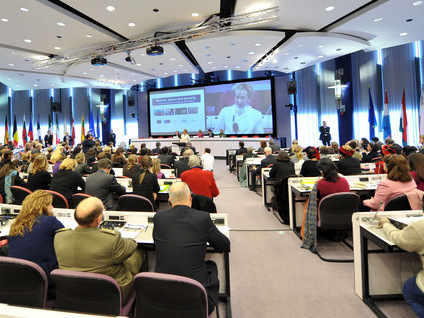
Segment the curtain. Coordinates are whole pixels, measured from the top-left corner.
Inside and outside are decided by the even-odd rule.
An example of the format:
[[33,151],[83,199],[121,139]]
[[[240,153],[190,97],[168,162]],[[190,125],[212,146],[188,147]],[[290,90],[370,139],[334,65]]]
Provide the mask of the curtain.
[[417,77],[415,66],[415,44],[411,43],[400,46],[389,48],[383,50],[383,88],[388,91],[389,105],[389,112],[390,116],[392,137],[396,143],[402,145],[402,134],[399,129],[400,124],[403,90],[405,90],[408,125],[407,129],[408,139],[408,144],[413,145],[418,145],[419,139],[419,123],[418,119],[419,99],[420,94],[417,90]]

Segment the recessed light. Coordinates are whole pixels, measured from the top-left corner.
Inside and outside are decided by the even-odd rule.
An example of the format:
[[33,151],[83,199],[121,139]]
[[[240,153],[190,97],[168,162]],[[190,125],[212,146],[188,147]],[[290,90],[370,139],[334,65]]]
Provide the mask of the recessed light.
[[29,10],[29,9],[22,7],[20,9],[21,12],[28,12]]
[[325,57],[321,55],[319,56],[317,57],[319,58],[323,58]]
[[169,73],[168,72],[164,72],[164,75],[168,75]]
[[278,63],[278,62],[275,58],[272,62],[275,64]]
[[412,6],[417,6],[422,4],[424,2],[422,1],[416,1],[412,3],[414,5]]
[[256,53],[252,51],[247,53],[250,55],[254,55]]
[[409,34],[406,32],[402,32],[404,33],[400,33],[400,36],[404,37],[402,36],[406,36]]
[[61,27],[67,26],[64,24],[66,23],[61,22],[57,22],[57,25]]
[[199,13],[195,12],[193,12],[192,15],[194,17],[198,17],[199,15]]
[[336,8],[334,6],[330,6],[326,8],[325,11],[329,12],[334,10]]
[[11,63],[7,65],[10,66],[12,67],[15,66],[15,65]]
[[325,46],[323,45],[319,45],[319,48],[323,48]]
[[106,10],[110,12],[111,12],[115,11],[115,7],[110,5],[106,7]]
[[56,50],[61,50],[61,48],[56,46],[53,48]]
[[89,74],[87,72],[83,72],[84,76],[85,75]]
[[33,84],[34,87],[38,87],[38,84]]
[[135,64],[138,66],[141,66],[141,64],[139,63]]
[[225,64],[224,68],[228,68],[227,64],[226,66]]
[[213,64],[215,62],[209,61],[208,64]]
[[89,34],[87,34],[86,37],[89,38],[93,37],[93,35]]
[[177,60],[175,59],[177,58],[173,58],[173,57],[168,60],[173,61]]
[[8,22],[9,20],[5,18],[2,18],[1,21],[4,22]]
[[238,69],[241,67],[239,66],[234,67]]
[[381,18],[376,18],[372,21],[376,22],[379,22],[383,20],[383,18],[379,17]]
[[129,25],[127,26],[131,27],[135,27],[137,25],[133,22],[131,22],[127,24]]
[[29,39],[24,39],[24,42],[28,43],[32,43],[33,42]]
[[259,47],[260,45],[261,47],[261,43],[256,43],[255,46]]

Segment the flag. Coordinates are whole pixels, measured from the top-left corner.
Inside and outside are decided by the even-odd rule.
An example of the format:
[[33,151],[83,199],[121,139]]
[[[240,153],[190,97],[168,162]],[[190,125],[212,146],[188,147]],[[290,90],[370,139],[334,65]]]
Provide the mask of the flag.
[[407,140],[407,124],[408,126],[407,120],[406,107],[405,94],[405,90],[403,90],[402,101],[402,110],[401,114],[399,130],[402,132],[402,140],[403,146],[406,146],[408,141]]
[[369,114],[368,119],[370,127],[369,126],[370,135],[370,139],[371,139],[375,137],[375,131],[376,121],[374,108],[371,91],[371,88],[369,88]]
[[388,102],[388,94],[386,90],[385,94],[384,105],[384,110],[383,115],[382,124],[384,135],[384,139],[389,138],[391,138],[391,129],[389,113]]
[[95,136],[96,134],[94,123],[94,120],[92,111],[90,110],[89,127],[89,133],[90,131],[92,135]]
[[16,115],[14,115],[13,132],[13,143],[15,147],[18,146],[19,139],[18,132],[17,128]]
[[6,146],[9,142],[9,135],[8,120],[6,115],[5,122],[5,130],[4,143]]
[[72,145],[76,144],[75,143],[75,133],[74,120],[72,116],[72,129],[71,127],[72,131],[71,133],[72,139]]
[[420,135],[424,135],[424,91],[422,88],[421,93],[420,101],[419,116],[419,133]]
[[96,121],[97,126],[97,130],[96,135],[99,139],[100,137],[100,123],[99,116],[99,112],[97,112],[97,117],[96,119],[97,123]]
[[30,139],[30,141],[33,141],[34,139],[33,131],[32,118],[30,118],[30,122],[29,127],[28,135]]
[[59,144],[60,142],[60,133],[58,121],[58,116],[57,113],[55,117],[56,121],[56,144]]
[[84,117],[82,113],[81,128],[81,142],[83,142],[85,138],[85,132],[84,121]]
[[40,125],[39,117],[38,115],[37,124],[37,133],[39,142],[42,142],[41,130]]
[[24,115],[23,122],[22,137],[23,141],[23,145],[25,146],[27,142],[27,133],[26,129],[25,114]]

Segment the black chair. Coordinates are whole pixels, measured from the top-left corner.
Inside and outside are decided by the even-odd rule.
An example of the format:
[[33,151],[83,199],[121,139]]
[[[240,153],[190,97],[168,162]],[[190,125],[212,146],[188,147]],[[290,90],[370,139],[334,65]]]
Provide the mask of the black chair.
[[24,187],[18,186],[11,186],[10,189],[12,193],[13,199],[13,203],[17,205],[21,205],[24,200],[26,196],[32,193],[32,191]]
[[384,211],[395,211],[412,210],[410,204],[406,195],[400,195],[390,200],[384,208]]
[[[349,192],[342,192],[329,195],[321,199],[318,209],[318,214],[319,220],[318,227],[323,230],[351,231],[352,227],[352,217],[353,213],[357,212],[359,207],[360,199],[359,195]],[[353,262],[353,259],[331,259],[325,258],[318,252],[318,242],[317,245],[316,252],[321,260],[329,262],[341,262],[345,263],[349,262]],[[351,248],[353,247],[344,240],[342,241]]]
[[92,196],[84,193],[76,193],[72,195],[71,202],[71,208],[74,209],[75,209],[80,202],[85,199],[90,197]]
[[192,198],[192,208],[197,210],[204,211],[210,213],[217,213],[216,206],[212,199],[206,196],[195,194],[193,193],[191,194]]
[[48,283],[46,274],[42,268],[37,264],[27,260],[9,257],[0,256],[0,303],[6,303],[12,305],[16,305],[32,307],[38,307],[42,308],[46,307]]
[[150,212],[154,212],[155,210],[153,205],[150,201],[150,200],[140,195],[132,194],[124,194],[126,195],[122,195],[119,197],[118,206],[118,210],[121,211],[133,211]]
[[284,178],[280,181],[276,181],[268,179],[268,184],[274,183],[274,196],[272,199],[272,207],[274,211],[277,211],[279,218],[277,217],[281,223],[286,224],[290,224],[289,207],[288,182],[288,178],[296,177],[295,175],[291,175]]
[[55,191],[49,190],[44,190],[50,193],[53,197],[53,202],[52,204],[54,208],[60,208],[69,209],[69,205],[67,199],[60,193]]

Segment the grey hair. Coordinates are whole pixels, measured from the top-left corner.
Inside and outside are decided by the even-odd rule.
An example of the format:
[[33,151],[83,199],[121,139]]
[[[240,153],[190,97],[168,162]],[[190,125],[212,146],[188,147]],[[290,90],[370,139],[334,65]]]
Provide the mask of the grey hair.
[[192,149],[187,149],[185,150],[184,150],[183,154],[184,155],[182,156],[187,158],[191,156],[192,155],[194,155],[194,153]]
[[272,148],[268,147],[265,147],[264,150],[264,152],[268,152],[272,153]]
[[201,164],[200,158],[198,156],[194,155],[190,155],[188,163],[188,167],[191,168],[195,167],[196,166],[200,166]]
[[183,182],[175,182],[170,186],[169,191],[169,201],[173,204],[188,201],[191,196],[191,192],[187,184]]

